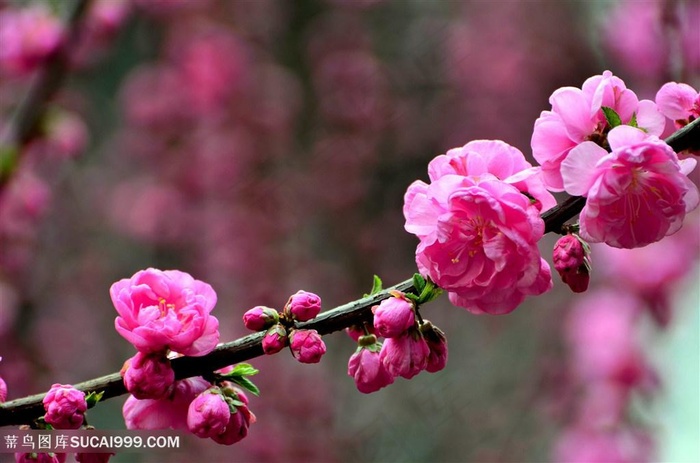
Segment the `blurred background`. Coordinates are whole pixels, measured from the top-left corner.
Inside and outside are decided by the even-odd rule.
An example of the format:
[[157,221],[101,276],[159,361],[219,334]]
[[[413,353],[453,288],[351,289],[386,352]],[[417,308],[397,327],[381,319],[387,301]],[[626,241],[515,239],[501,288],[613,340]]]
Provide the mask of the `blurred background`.
[[[532,161],[530,139],[534,122],[558,86],[580,86],[585,79],[609,68],[642,98],[653,98],[660,85],[672,79],[700,87],[700,2],[693,0],[563,1],[294,0],[95,0],[88,5],[78,43],[70,49],[67,80],[49,104],[36,135],[19,147],[19,155],[0,192],[0,374],[8,384],[8,400],[48,390],[52,383],[75,383],[117,371],[134,350],[113,328],[115,314],[108,293],[111,284],[146,267],[183,270],[215,287],[222,342],[245,335],[241,314],[257,304],[279,308],[300,288],[320,294],[326,310],[368,293],[375,273],[389,286],[413,275],[416,239],[403,230],[403,194],[413,179],[427,179],[427,164],[434,156],[474,139],[501,139],[519,148]],[[451,351],[446,370],[402,380],[369,396],[357,392],[346,364],[357,345],[342,332],[325,338],[329,352],[319,365],[301,365],[285,354],[253,360],[262,394],[249,405],[258,418],[245,440],[229,448],[192,436],[177,453],[116,455],[114,462],[256,461],[345,462],[698,461],[699,410],[698,214],[662,249],[646,248],[636,257],[594,249],[591,293],[574,296],[555,274],[555,289],[502,317],[472,315],[440,298],[422,312],[446,332]],[[18,1],[0,0],[0,129],[7,127],[45,56],[59,41],[70,0]],[[624,379],[615,372],[602,390],[585,382],[602,374],[581,371],[591,344],[606,345],[610,331],[624,340]],[[122,398],[110,400],[89,411],[89,423],[103,429],[123,429]],[[617,299],[592,293],[602,287],[627,290],[635,315],[611,321],[605,317],[618,309]],[[591,322],[583,314],[590,305],[610,309]],[[546,236],[540,245],[549,260],[556,237]],[[599,416],[620,407],[620,416]]]

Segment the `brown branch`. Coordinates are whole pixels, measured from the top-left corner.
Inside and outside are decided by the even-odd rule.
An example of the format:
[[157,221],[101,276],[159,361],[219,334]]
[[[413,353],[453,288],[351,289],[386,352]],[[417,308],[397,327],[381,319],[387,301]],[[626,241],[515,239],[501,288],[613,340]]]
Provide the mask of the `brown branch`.
[[[181,357],[173,360],[172,364],[177,380],[206,374],[229,365],[245,361],[264,355],[262,348],[263,333],[255,333],[233,341],[219,345],[213,352],[201,357]],[[316,329],[322,336],[371,319],[371,308],[382,300],[390,297],[389,291],[416,292],[411,279],[409,279],[377,294],[350,302],[323,313],[313,320],[297,324],[297,328]],[[46,393],[42,393],[0,404],[0,426],[15,425],[28,423],[44,414],[42,401]],[[585,197],[571,197],[542,215],[547,232],[558,231],[564,223],[573,218],[579,213],[585,203]],[[103,400],[127,393],[119,372],[73,385],[86,393],[104,391]],[[666,141],[670,145],[677,151],[684,149],[697,140],[700,133],[700,120],[697,120],[670,136]]]

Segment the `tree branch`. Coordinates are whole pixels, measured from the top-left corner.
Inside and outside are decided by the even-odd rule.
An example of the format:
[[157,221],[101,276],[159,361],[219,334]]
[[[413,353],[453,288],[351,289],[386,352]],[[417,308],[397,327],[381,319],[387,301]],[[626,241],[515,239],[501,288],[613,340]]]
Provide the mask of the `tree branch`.
[[[177,380],[205,374],[229,365],[249,360],[264,355],[261,344],[265,333],[259,332],[219,345],[213,352],[201,357],[181,357],[173,360],[172,364]],[[322,336],[371,319],[371,308],[390,296],[389,291],[416,292],[411,278],[374,295],[353,301],[323,313],[311,321],[296,324],[297,328],[316,329]],[[25,424],[45,414],[42,402],[45,392],[0,404],[0,426]],[[585,197],[570,197],[561,204],[542,214],[546,232],[558,231],[563,224],[577,215],[585,203]],[[119,372],[73,385],[78,389],[87,393],[104,391],[103,400],[127,393]],[[665,141],[678,152],[696,143],[700,134],[700,118],[672,135]]]

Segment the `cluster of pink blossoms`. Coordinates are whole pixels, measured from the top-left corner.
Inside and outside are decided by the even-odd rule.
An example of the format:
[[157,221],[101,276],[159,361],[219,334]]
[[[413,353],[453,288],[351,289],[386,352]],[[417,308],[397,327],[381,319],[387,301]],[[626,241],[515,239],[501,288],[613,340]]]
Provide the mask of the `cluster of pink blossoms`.
[[[377,306],[373,307],[374,320],[372,327],[363,326],[363,331],[349,330],[348,332],[358,343],[358,348],[350,358],[348,364],[348,375],[354,379],[357,389],[363,393],[371,393],[393,383],[396,377],[411,379],[423,370],[433,373],[442,370],[446,365],[448,354],[447,343],[444,333],[430,322],[416,317],[416,304],[403,293],[395,291],[390,298],[384,300]],[[386,338],[383,343],[378,341],[377,335]]]
[[231,382],[227,380],[226,371],[220,371],[221,377],[216,377],[217,386],[199,376],[176,382],[169,356],[170,351],[177,355],[198,356],[206,355],[216,347],[219,339],[218,320],[210,314],[218,298],[211,286],[183,272],[175,270],[163,271],[150,268],[138,272],[131,278],[118,281],[111,286],[110,295],[119,315],[114,322],[116,330],[137,348],[137,354],[125,362],[121,372],[126,387],[131,395],[124,404],[123,412],[127,429],[187,429],[199,437],[210,438],[219,443],[229,445],[239,441],[247,435],[249,425],[255,422],[255,417],[249,409],[247,396]]
[[554,198],[544,187],[539,169],[531,166],[519,150],[501,141],[480,140],[471,142],[460,148],[453,149],[431,161],[428,167],[431,184],[416,180],[407,190],[403,209],[406,220],[405,229],[420,239],[416,254],[417,269],[449,293],[450,302],[474,313],[504,314],[512,311],[529,295],[539,295],[552,288],[550,265],[540,256],[537,243],[544,233],[544,223],[539,213],[556,205]]
[[318,332],[312,329],[299,329],[295,327],[295,322],[305,322],[314,318],[321,312],[321,298],[317,295],[300,289],[298,292],[290,296],[281,313],[271,307],[257,306],[245,312],[243,319],[246,328],[255,331],[265,330],[265,335],[262,342],[262,347],[265,354],[270,355],[280,352],[283,348],[288,346],[294,358],[302,363],[318,363],[326,351],[326,346]]

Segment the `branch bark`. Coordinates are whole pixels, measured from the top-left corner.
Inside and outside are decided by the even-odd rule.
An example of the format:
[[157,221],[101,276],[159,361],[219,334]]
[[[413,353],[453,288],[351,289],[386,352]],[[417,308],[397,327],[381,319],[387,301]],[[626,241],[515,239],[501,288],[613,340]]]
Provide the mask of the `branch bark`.
[[[201,357],[181,357],[173,360],[172,365],[177,379],[199,376],[229,365],[249,360],[264,355],[262,348],[262,340],[264,335],[261,331],[218,346],[213,352]],[[313,320],[297,324],[297,328],[316,329],[322,336],[371,319],[371,307],[390,296],[389,291],[415,292],[411,278],[372,296],[362,298],[348,303],[321,314]],[[0,404],[0,426],[16,425],[28,423],[44,414],[42,401],[46,393],[41,393]],[[542,214],[546,232],[559,231],[564,223],[576,216],[585,204],[585,197],[572,197]],[[103,400],[127,393],[119,372],[101,377],[73,385],[86,393],[104,391]],[[700,137],[700,118],[670,136],[666,141],[676,151],[686,149],[696,143]]]

